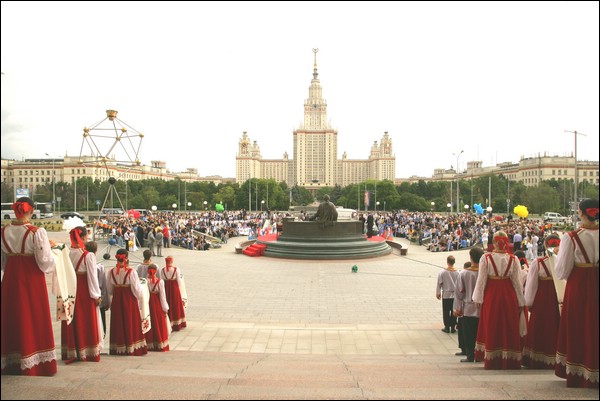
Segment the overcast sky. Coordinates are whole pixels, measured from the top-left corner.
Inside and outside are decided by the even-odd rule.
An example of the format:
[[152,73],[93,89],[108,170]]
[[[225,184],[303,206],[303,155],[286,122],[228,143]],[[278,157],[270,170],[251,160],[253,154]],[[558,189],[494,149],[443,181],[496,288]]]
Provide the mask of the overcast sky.
[[[481,160],[484,167],[543,154],[566,156],[574,152],[573,129],[586,135],[578,136],[578,159],[599,161],[599,2],[380,2],[242,2],[97,2],[1,2],[2,158],[17,159],[86,154],[82,130],[103,120],[107,109],[117,109],[119,119],[144,135],[139,154],[142,165],[162,159],[173,172],[197,167],[200,175],[235,177],[235,158],[243,131],[259,144],[264,159],[282,159],[284,152],[293,155],[293,130],[299,126],[313,71],[313,48],[318,48],[318,70],[331,124],[338,132],[338,159],[345,150],[350,159],[368,159],[371,145],[389,131],[396,157],[396,177],[431,176],[434,169],[455,167],[460,150],[459,168],[464,170],[467,161]],[[108,144],[99,151],[108,152]]]

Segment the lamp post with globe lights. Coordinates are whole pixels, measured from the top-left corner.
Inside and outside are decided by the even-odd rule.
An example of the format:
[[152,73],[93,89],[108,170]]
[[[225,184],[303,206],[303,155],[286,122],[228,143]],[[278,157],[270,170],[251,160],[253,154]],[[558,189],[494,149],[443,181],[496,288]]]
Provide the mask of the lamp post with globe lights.
[[[55,158],[52,158],[52,182],[53,190],[52,209],[53,215],[55,215],[56,192],[55,189],[56,188],[55,183]],[[51,157],[48,153],[45,153],[46,156]]]
[[460,155],[465,151],[461,150],[458,154],[454,153],[452,154],[455,155],[457,160],[456,165],[456,179],[457,183],[456,194],[456,204],[457,202],[456,209],[458,215],[459,211],[459,191],[460,193],[459,186],[459,159]]
[[207,209],[207,203],[209,203],[205,200],[204,202],[203,200],[203,204],[206,212]]
[[431,203],[431,212],[433,213],[435,205],[435,203],[433,200]]

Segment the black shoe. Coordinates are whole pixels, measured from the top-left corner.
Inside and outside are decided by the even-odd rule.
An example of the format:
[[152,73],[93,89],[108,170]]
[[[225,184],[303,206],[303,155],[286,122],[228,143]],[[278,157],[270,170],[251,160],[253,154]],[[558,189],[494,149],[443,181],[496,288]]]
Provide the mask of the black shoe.
[[451,333],[456,333],[456,329],[452,328],[451,331]]
[[459,352],[457,352],[456,351],[455,356],[464,356],[467,354],[463,351]]
[[443,332],[448,333],[451,331],[447,328],[445,328],[440,330]]
[[460,362],[474,362],[474,359],[466,358],[462,359],[461,358]]

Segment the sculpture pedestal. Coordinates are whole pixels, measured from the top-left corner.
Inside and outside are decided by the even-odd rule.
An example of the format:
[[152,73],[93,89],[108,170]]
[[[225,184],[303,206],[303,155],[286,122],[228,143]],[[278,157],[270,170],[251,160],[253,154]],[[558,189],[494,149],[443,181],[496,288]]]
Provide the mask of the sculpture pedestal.
[[369,258],[383,256],[392,252],[391,248],[384,239],[378,241],[374,240],[368,241],[363,232],[363,225],[361,221],[347,221],[323,222],[315,221],[311,222],[283,221],[283,234],[278,236],[276,241],[263,241],[259,238],[257,242],[267,245],[264,256],[297,259],[346,259]]

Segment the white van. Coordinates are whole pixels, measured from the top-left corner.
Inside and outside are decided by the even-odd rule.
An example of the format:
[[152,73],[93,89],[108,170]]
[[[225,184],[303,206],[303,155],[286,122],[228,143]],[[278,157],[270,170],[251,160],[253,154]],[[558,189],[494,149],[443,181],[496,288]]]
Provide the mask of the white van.
[[357,211],[353,209],[349,209],[341,207],[336,207],[337,213],[338,211],[338,216],[337,220],[340,221],[346,221],[357,220]]
[[568,218],[561,215],[561,214],[554,212],[545,212],[543,218],[544,223],[548,223],[563,224],[567,222]]

